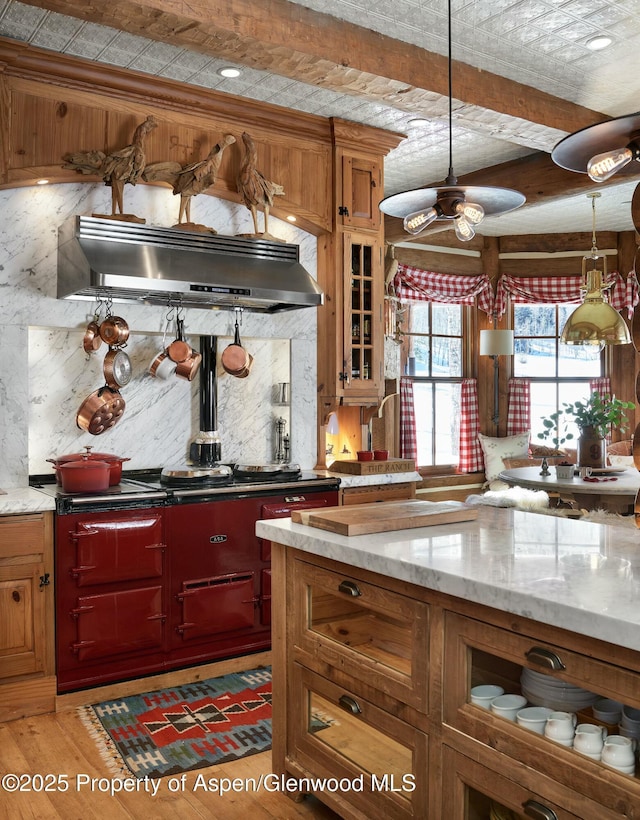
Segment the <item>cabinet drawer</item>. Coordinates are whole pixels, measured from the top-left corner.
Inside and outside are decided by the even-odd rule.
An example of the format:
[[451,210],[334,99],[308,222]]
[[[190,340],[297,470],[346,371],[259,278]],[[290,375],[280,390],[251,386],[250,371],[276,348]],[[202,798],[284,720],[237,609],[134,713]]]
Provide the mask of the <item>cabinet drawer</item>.
[[371,704],[352,692],[337,685],[295,663],[293,676],[292,709],[293,748],[291,757],[307,771],[313,771],[316,777],[344,778],[353,788],[344,787],[345,796],[351,805],[372,817],[371,810],[375,805],[375,816],[389,818],[426,817],[425,804],[428,776],[428,738],[426,734]]
[[620,811],[613,811],[583,795],[579,791],[562,787],[532,769],[516,765],[493,752],[495,769],[443,746],[443,783],[442,804],[449,820],[464,820],[482,817],[513,817],[504,810],[516,812],[518,817],[547,818],[551,820],[613,820],[622,816],[630,817],[635,815],[626,813],[632,804],[620,805]]
[[295,611],[299,613],[293,626],[295,644],[306,654],[305,662],[324,673],[320,664],[326,664],[422,712],[427,712],[428,694],[427,672],[428,662],[428,605],[361,580],[355,575],[343,575],[296,559],[294,566],[291,594],[295,596]]
[[12,515],[5,517],[0,517],[0,559],[29,555],[40,555],[44,552],[45,544],[45,524],[43,515]]
[[[443,689],[444,724],[454,727],[461,743],[473,740],[500,751],[503,757],[535,769],[537,773],[604,805],[612,812],[628,801],[637,808],[640,804],[640,778],[617,773],[600,762],[587,759],[572,748],[563,746],[470,703],[469,691],[472,686],[484,683],[497,683],[509,693],[523,693],[530,705],[547,706],[556,710],[578,712],[577,722],[594,722],[591,707],[567,698],[552,684],[564,681],[594,694],[608,697],[636,707],[640,706],[640,675],[599,658],[580,654],[544,640],[544,627],[536,634],[517,633],[446,611],[445,622]],[[539,683],[533,693],[519,682],[524,668],[547,675],[552,683],[546,689]],[[569,697],[582,698],[582,693],[574,693]],[[601,786],[603,780],[608,784],[606,790]],[[592,817],[609,816],[604,813]]]

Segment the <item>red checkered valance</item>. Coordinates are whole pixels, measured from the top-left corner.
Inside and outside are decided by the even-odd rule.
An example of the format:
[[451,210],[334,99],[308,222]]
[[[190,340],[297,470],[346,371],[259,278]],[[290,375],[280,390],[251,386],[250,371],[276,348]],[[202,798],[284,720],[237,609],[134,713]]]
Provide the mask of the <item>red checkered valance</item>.
[[494,297],[490,279],[486,274],[472,276],[452,274],[443,274],[416,268],[400,264],[393,283],[396,296],[402,301],[418,301],[465,304],[472,305],[477,297],[477,307],[489,315],[494,311]]
[[[512,302],[535,304],[578,304],[582,302],[582,274],[570,276],[519,277],[503,275],[498,282],[495,304],[496,312],[499,317],[505,314],[508,296]],[[638,285],[635,273],[630,274],[626,284],[619,272],[610,272],[607,277],[607,283],[613,283],[609,292],[609,302],[618,312],[626,308],[630,319],[633,314],[633,308],[638,300]]]

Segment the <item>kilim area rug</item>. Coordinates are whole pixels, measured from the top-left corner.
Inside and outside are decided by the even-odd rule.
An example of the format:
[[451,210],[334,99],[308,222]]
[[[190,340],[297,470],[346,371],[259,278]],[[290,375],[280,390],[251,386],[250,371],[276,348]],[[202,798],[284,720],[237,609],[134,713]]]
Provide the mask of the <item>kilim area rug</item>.
[[[160,777],[190,771],[265,751],[271,748],[271,667],[262,667],[251,670],[81,707],[78,711],[83,722],[98,745],[104,759],[113,775],[124,777]],[[325,725],[318,720],[318,729]]]

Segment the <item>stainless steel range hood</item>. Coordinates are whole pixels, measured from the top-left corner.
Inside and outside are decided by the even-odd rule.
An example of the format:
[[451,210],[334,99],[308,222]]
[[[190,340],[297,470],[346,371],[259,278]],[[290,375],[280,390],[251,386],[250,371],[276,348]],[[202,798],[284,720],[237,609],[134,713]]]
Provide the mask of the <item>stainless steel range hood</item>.
[[58,257],[58,299],[94,299],[98,297],[131,300],[157,305],[180,304],[186,307],[222,309],[241,307],[248,310],[271,313],[322,305],[323,295],[315,281],[300,263],[298,246],[279,242],[231,237],[150,226],[92,217],[75,216],[59,228]]

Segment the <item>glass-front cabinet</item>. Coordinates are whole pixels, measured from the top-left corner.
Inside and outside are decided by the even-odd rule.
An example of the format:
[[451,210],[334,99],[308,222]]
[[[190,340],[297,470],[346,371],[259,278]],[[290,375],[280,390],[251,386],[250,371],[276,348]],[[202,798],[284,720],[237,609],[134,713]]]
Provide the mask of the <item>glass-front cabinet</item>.
[[381,390],[383,382],[383,294],[382,245],[375,237],[347,232],[343,235],[344,247],[343,261],[344,271],[344,324],[343,367],[340,375],[345,395],[375,398]]

